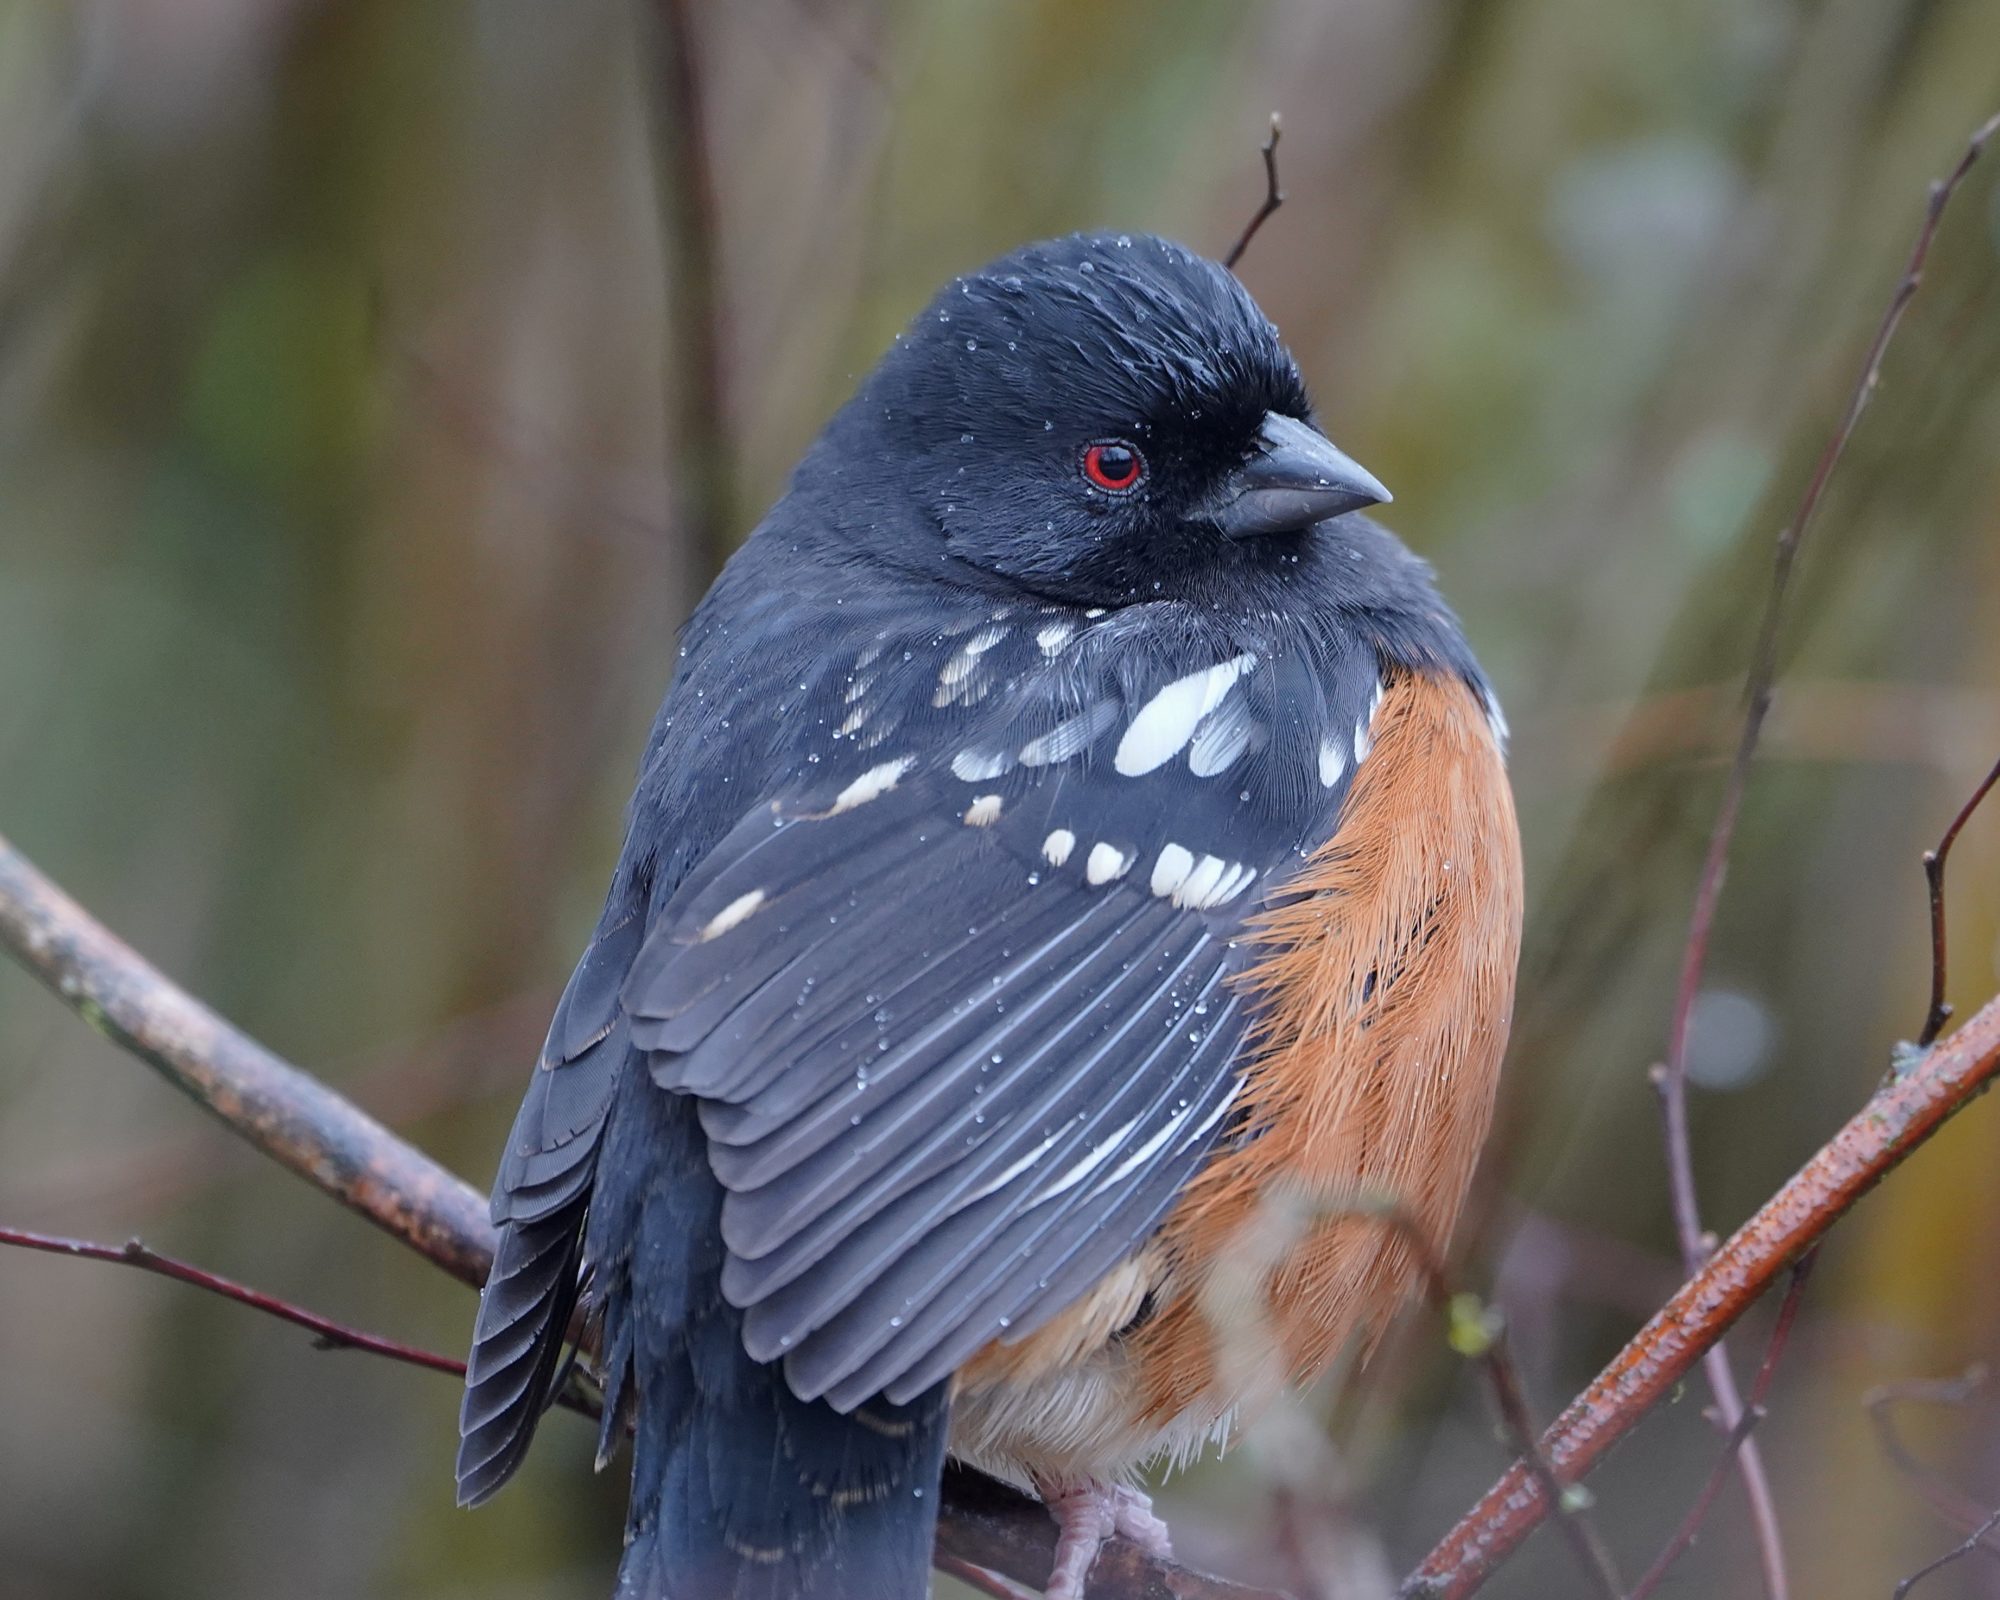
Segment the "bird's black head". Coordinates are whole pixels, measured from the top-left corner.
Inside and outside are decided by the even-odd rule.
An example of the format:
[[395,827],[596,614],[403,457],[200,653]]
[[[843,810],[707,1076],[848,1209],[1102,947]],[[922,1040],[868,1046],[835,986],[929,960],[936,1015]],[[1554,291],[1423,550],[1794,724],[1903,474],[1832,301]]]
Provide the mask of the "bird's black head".
[[1317,432],[1298,367],[1240,282],[1224,268],[1173,243],[1145,235],[1079,235],[1026,247],[948,285],[912,324],[832,425],[799,480],[834,489],[846,533],[903,560],[951,559],[1052,598],[1094,605],[1212,592],[1219,574],[1285,560],[1285,549],[1323,519],[1389,499],[1385,489]]

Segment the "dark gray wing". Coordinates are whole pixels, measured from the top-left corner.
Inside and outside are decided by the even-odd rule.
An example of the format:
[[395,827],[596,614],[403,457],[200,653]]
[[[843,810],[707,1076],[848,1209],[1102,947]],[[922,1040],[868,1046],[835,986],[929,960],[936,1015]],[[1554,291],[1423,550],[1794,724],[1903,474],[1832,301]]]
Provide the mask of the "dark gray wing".
[[[1151,1229],[1219,1136],[1240,1079],[1239,1048],[1251,1019],[1229,978],[1247,959],[1233,937],[1244,916],[1332,822],[1375,689],[1375,663],[1276,658],[1212,637],[1176,610],[1148,634],[1127,611],[1102,630],[1031,618],[862,654],[820,717],[827,738],[802,740],[791,781],[746,816],[681,886],[651,931],[623,993],[633,1038],[661,1086],[698,1097],[714,1170],[724,1187],[725,1295],[745,1311],[744,1340],[757,1360],[783,1359],[794,1391],[848,1408],[878,1393],[899,1401],[918,1395],[993,1338],[1024,1338],[1125,1257]],[[1332,729],[1345,744],[1340,763],[1322,750]]]
[[490,1215],[500,1230],[494,1266],[481,1296],[463,1399],[457,1476],[461,1504],[477,1504],[507,1480],[525,1454],[548,1398],[578,1292],[583,1227],[600,1139],[620,1068],[630,1050],[629,1029],[617,996],[641,944],[642,925],[637,908],[609,915],[575,970],[554,1015],[541,1056],[502,1155]]

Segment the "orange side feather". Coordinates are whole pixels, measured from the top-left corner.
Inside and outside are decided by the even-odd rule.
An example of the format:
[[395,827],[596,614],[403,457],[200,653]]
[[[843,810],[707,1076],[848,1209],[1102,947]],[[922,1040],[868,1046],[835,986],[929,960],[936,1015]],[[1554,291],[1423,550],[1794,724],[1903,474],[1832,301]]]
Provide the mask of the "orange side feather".
[[1372,751],[1358,769],[1335,836],[1315,854],[1291,897],[1251,923],[1263,953],[1245,979],[1266,1005],[1245,1096],[1257,1134],[1216,1158],[1194,1181],[1154,1243],[1170,1268],[1166,1310],[1127,1341],[1144,1382],[1147,1414],[1163,1421],[1221,1392],[1234,1404],[1319,1376],[1351,1340],[1365,1347],[1381,1334],[1415,1282],[1410,1248],[1381,1217],[1391,1207],[1443,1251],[1461,1208],[1489,1123],[1511,1014],[1522,909],[1520,846],[1502,756],[1478,699],[1464,684],[1411,674],[1390,682],[1372,723]]

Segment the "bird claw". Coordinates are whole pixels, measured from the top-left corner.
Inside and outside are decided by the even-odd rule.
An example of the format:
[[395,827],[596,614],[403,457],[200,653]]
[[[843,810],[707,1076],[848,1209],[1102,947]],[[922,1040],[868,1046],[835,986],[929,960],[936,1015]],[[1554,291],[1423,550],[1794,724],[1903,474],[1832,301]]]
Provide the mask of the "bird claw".
[[1161,1560],[1172,1556],[1168,1525],[1154,1513],[1149,1497],[1128,1486],[1093,1483],[1045,1494],[1045,1505],[1060,1529],[1052,1570],[1044,1592],[1046,1600],[1084,1600],[1086,1579],[1102,1546],[1114,1536],[1125,1538],[1150,1556]]

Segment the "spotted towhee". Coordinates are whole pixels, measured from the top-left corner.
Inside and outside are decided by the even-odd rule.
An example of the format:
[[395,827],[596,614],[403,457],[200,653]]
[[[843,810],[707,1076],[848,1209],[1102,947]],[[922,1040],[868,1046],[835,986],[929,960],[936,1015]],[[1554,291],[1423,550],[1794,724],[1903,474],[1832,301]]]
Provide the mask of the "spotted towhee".
[[1389,493],[1319,432],[1296,364],[1239,282],[1222,267],[1156,237],[1094,235],[1030,246],[945,287],[837,415],[695,613],[643,759],[625,844],[601,922],[563,997],[502,1161],[492,1208],[502,1236],[475,1333],[457,1473],[463,1501],[485,1499],[523,1459],[581,1294],[599,1325],[607,1450],[637,1432],[621,1597],[908,1600],[923,1594],[946,1454],[1039,1491],[1064,1529],[1049,1595],[1075,1600],[1100,1540],[1117,1530],[1163,1551],[1166,1537],[1130,1475],[1225,1438],[1241,1412],[1378,1335],[1414,1279],[1409,1239],[1380,1221],[1385,1203],[1441,1243],[1458,1214],[1489,1117],[1511,1006],[1522,894],[1499,708],[1426,567],[1362,513]]

